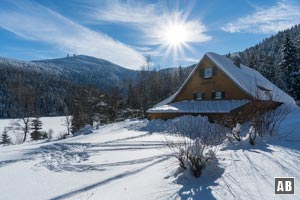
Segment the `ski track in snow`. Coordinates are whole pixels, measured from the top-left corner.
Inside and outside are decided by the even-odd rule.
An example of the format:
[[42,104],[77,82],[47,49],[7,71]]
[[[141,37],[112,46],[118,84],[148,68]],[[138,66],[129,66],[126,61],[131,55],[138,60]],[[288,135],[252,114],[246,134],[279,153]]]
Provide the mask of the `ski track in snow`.
[[[232,146],[225,146],[218,153],[218,165],[207,168],[200,178],[193,178],[185,173],[181,174],[176,173],[177,163],[175,159],[171,157],[163,141],[164,137],[162,133],[155,133],[155,129],[151,131],[141,130],[147,122],[135,120],[131,121],[126,121],[104,126],[88,135],[81,135],[64,140],[48,142],[29,142],[19,145],[0,147],[0,188],[1,194],[0,199],[104,199],[251,199],[300,199],[300,141],[292,141],[277,140],[258,144],[254,147],[248,145]],[[282,196],[274,196],[274,176],[291,176],[296,178],[296,195]]]

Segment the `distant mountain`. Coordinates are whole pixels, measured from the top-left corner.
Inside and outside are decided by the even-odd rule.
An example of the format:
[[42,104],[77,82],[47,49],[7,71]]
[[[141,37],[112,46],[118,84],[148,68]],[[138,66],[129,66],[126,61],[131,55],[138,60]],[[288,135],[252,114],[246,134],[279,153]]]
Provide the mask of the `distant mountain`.
[[138,71],[127,69],[103,59],[82,55],[75,56],[71,56],[63,58],[44,60],[33,61],[31,62],[48,70],[62,75],[68,80],[74,82],[78,84],[89,84],[97,86],[100,90],[107,91],[112,87],[117,86],[123,88],[124,86],[124,82],[129,80],[131,81],[135,81],[138,73]]

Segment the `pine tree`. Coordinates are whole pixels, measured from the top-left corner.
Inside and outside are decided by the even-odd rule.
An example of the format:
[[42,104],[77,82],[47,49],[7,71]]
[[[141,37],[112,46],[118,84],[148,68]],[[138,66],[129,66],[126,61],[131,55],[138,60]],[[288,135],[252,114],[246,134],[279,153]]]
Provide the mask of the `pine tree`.
[[34,117],[36,118],[32,120],[31,124],[31,128],[33,131],[31,134],[31,138],[34,140],[38,140],[43,138],[43,135],[40,130],[42,129],[42,123],[39,118],[40,117]]
[[281,80],[281,87],[287,92],[291,95],[294,93],[295,86],[296,82],[295,80],[296,72],[295,74],[297,62],[296,61],[296,49],[294,45],[291,41],[289,37],[286,37],[286,39],[283,45],[283,47],[281,51],[281,61],[279,64],[280,68],[280,72],[279,77]]
[[300,100],[300,34],[295,41],[296,53],[296,67],[292,75],[292,76],[294,83],[293,83],[294,85],[293,96],[296,100]]
[[11,144],[11,141],[8,135],[8,132],[6,128],[3,130],[3,132],[1,136],[1,140],[0,144],[6,145]]
[[184,79],[185,79],[183,70],[181,65],[180,65],[178,70],[178,74],[179,84],[180,85],[183,83]]
[[296,54],[297,60],[297,65],[300,69],[300,34],[299,34],[295,41]]
[[272,63],[272,60],[270,56],[266,55],[264,55],[261,59],[260,61],[261,65],[259,69],[258,70],[262,75],[272,82],[275,82],[276,81],[275,78],[276,75],[275,68]]

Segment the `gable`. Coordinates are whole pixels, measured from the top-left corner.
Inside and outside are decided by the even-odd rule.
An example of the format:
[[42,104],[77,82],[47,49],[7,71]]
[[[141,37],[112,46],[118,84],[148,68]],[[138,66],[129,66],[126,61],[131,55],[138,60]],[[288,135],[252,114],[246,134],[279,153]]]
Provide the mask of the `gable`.
[[[205,55],[203,58],[193,71],[193,72],[187,81],[176,96],[172,101],[173,102],[188,100],[193,100],[194,98],[193,93],[200,92],[204,94],[203,100],[214,100],[212,93],[215,91],[223,91],[225,95],[224,96],[224,100],[239,99],[250,99],[251,97],[243,91],[230,79],[224,74],[224,72],[219,69],[220,68]],[[205,72],[209,72],[206,75]],[[205,78],[205,74],[207,78]]]

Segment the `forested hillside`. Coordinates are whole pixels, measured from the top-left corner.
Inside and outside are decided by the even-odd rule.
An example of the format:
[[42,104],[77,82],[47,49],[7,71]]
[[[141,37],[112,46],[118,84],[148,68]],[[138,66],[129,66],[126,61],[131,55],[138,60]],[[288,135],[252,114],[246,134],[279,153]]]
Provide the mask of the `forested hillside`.
[[31,63],[35,63],[55,72],[62,73],[65,78],[66,79],[81,85],[94,85],[102,91],[109,91],[111,88],[116,86],[122,88],[124,87],[124,81],[135,81],[138,71],[127,69],[125,68],[105,60],[89,56],[81,55],[74,55],[62,58],[45,60],[34,61]]
[[[185,68],[169,68],[158,71],[154,70],[148,71],[144,69],[139,71],[130,70],[101,59],[81,55],[79,56],[70,56],[58,59],[29,62],[22,61],[6,58],[0,58],[0,97],[1,101],[0,110],[0,118],[23,117],[25,109],[30,112],[30,115],[48,116],[59,115],[66,115],[66,110],[69,112],[75,111],[79,105],[87,101],[93,100],[96,105],[103,105],[96,108],[92,108],[97,116],[101,116],[102,120],[109,121],[113,121],[121,117],[125,117],[132,114],[124,110],[132,109],[136,110],[134,116],[136,116],[136,111],[142,116],[147,108],[167,97],[177,89],[185,78],[187,77],[193,66]],[[27,107],[23,107],[26,103]]]
[[296,99],[300,98],[300,55],[300,25],[296,25],[291,28],[280,32],[270,37],[265,39],[261,42],[256,45],[238,53],[240,55],[242,63],[246,65],[254,68],[262,73],[266,77],[278,86],[287,92],[291,95]]
[[40,67],[24,63],[21,67],[17,61],[14,65],[10,62],[6,62],[1,58],[0,67],[0,81],[1,85],[0,90],[0,117],[17,117],[21,116],[21,111],[17,106],[21,104],[27,105],[29,110],[30,109],[41,115],[45,115],[49,116],[53,115],[62,114],[66,102],[66,98],[70,95],[74,94],[76,90],[74,84],[64,79],[58,74],[52,73]]

